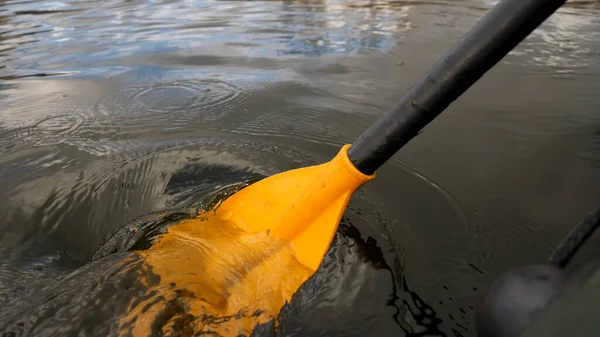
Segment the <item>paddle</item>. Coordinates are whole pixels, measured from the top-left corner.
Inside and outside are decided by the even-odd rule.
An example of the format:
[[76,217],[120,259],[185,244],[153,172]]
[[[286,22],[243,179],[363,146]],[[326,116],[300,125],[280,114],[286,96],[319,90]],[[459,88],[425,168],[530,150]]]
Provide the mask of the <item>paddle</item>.
[[384,114],[351,145],[345,145],[331,161],[325,164],[288,171],[266,178],[243,189],[225,200],[214,214],[224,220],[230,220],[246,231],[255,232],[267,231],[270,235],[290,242],[299,261],[312,270],[318,269],[324,255],[329,247],[351,195],[362,185],[375,178],[375,171],[425,127],[430,122],[553,13],[564,4],[566,0],[503,0],[495,6],[403,96],[393,109]]
[[[401,98],[394,108],[384,114],[351,145],[346,144],[330,162],[280,173],[250,185],[227,198],[216,208],[203,212],[197,217],[172,226],[147,250],[138,251],[155,277],[152,294],[144,301],[133,301],[129,310],[120,323],[134,331],[134,335],[147,336],[155,329],[155,322],[162,322],[162,330],[186,328],[197,333],[213,333],[236,336],[251,331],[253,327],[270,321],[298,289],[319,267],[330,245],[351,196],[359,187],[375,178],[375,171],[548,17],[563,4],[566,0],[503,0],[491,10]],[[175,304],[182,306],[175,311]]]

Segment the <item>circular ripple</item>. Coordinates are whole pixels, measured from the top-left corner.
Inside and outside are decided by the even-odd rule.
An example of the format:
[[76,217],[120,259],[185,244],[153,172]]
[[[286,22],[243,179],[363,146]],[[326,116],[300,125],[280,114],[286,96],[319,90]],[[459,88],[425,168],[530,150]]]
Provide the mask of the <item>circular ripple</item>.
[[155,87],[148,88],[135,94],[132,98],[144,107],[148,111],[161,112],[180,111],[189,107],[196,99],[199,94],[196,88],[178,84],[177,82],[169,85],[162,85]]
[[147,85],[134,86],[118,91],[113,95],[104,98],[97,106],[98,112],[103,115],[115,115],[156,114],[166,114],[179,120],[184,116],[194,115],[195,118],[200,118],[204,120],[215,120],[227,114],[233,109],[251,97],[250,90],[246,93],[243,89],[231,84],[215,79],[207,79],[205,80],[195,80],[177,81]]
[[71,109],[63,110],[63,113],[54,115],[47,116],[37,121],[32,125],[27,127],[29,132],[26,135],[27,141],[38,145],[46,145],[60,143],[82,137],[96,126],[98,121],[96,116],[93,115],[93,110],[79,107],[72,107]]
[[35,128],[39,131],[44,133],[53,134],[61,134],[59,135],[69,134],[74,132],[83,124],[84,120],[83,116],[68,114],[60,115],[48,117],[36,123]]

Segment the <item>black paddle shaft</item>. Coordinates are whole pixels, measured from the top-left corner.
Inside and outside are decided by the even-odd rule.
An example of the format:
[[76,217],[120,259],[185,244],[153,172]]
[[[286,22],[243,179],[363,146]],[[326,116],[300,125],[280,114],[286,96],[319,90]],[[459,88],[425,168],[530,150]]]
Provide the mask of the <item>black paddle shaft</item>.
[[373,173],[461,95],[485,73],[567,1],[565,0],[503,0],[496,5],[433,66],[400,100],[393,109],[385,113],[354,142],[349,151],[349,158],[358,170],[366,174]]

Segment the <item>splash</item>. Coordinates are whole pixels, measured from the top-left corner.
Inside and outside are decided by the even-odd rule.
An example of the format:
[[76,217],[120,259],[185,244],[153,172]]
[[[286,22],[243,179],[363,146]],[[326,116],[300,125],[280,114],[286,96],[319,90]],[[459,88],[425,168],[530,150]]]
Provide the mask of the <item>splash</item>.
[[120,336],[182,335],[213,334],[224,336],[250,335],[255,326],[275,320],[281,309],[304,282],[312,275],[313,271],[298,262],[289,243],[269,237],[267,233],[249,234],[232,223],[219,217],[201,217],[183,221],[171,227],[149,249],[136,251],[160,280],[158,284],[148,289],[145,296],[132,300],[125,316],[120,319]]

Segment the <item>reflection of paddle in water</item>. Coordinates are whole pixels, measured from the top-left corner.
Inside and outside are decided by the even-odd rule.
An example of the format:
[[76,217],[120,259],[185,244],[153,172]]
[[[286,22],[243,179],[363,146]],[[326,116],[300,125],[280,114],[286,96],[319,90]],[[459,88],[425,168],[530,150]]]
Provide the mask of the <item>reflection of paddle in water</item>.
[[[290,244],[268,237],[266,233],[248,234],[229,222],[211,216],[210,220],[190,219],[173,226],[148,250],[137,251],[154,273],[160,277],[160,281],[150,297],[142,301],[132,300],[128,313],[121,320],[122,331],[132,332],[134,336],[150,336],[160,322],[161,332],[167,334],[183,328],[193,334],[211,332],[226,336],[236,336],[250,333],[254,326],[267,322],[275,318],[284,304],[289,301],[294,293],[310,276],[313,272],[296,261]],[[186,308],[185,312],[175,312],[170,308],[172,300]]]

